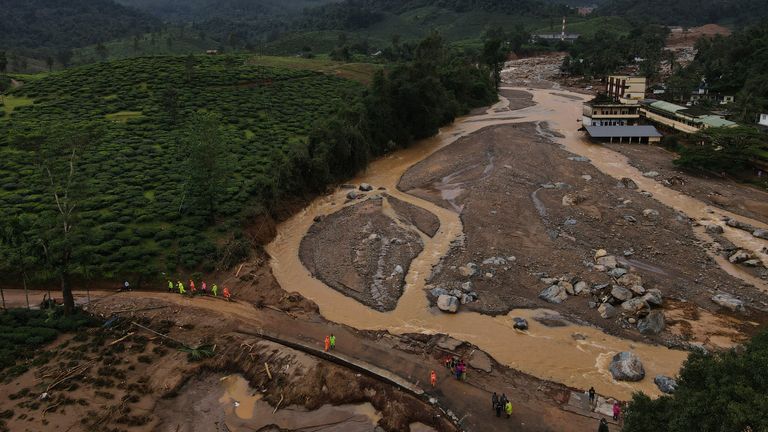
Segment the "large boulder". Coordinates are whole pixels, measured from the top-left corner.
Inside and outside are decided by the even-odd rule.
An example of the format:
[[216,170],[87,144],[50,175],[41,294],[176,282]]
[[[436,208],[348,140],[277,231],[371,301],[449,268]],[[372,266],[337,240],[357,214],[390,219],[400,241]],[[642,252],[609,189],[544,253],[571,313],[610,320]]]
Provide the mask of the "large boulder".
[[578,205],[586,200],[586,198],[580,195],[576,194],[572,194],[568,193],[570,194],[565,194],[562,199],[562,205],[565,206],[574,206]]
[[744,262],[750,259],[751,258],[750,254],[743,250],[739,250],[729,256],[728,260],[732,263],[736,264]]
[[498,266],[505,265],[507,264],[507,260],[505,258],[501,257],[491,257],[484,260],[483,260],[482,264],[485,265],[493,265]]
[[566,300],[568,298],[568,294],[565,289],[565,288],[559,285],[553,285],[543,290],[538,297],[550,303],[559,304]]
[[663,302],[663,299],[661,291],[657,289],[650,289],[646,291],[645,295],[643,295],[643,299],[650,305],[655,306],[662,306]]
[[455,313],[458,311],[459,306],[460,302],[455,296],[447,295],[440,295],[437,300],[437,307],[444,312]]
[[641,334],[648,335],[656,335],[662,332],[665,327],[665,318],[662,312],[657,310],[653,310],[644,318],[639,320],[637,327]]
[[638,285],[642,286],[643,282],[641,276],[634,273],[627,273],[620,277],[617,281],[621,286],[629,288],[634,285]]
[[730,294],[726,293],[722,293],[716,295],[712,297],[712,301],[720,306],[730,310],[734,312],[745,312],[745,306],[743,301]]
[[513,328],[519,330],[527,330],[529,326],[527,320],[523,318],[519,317],[515,317],[514,319],[513,317],[514,323]]
[[609,369],[614,379],[620,381],[629,381],[634,382],[642,380],[645,375],[644,367],[639,357],[633,353],[625,351],[615,355],[612,360]]
[[492,363],[490,358],[485,352],[478,350],[474,350],[471,355],[469,359],[469,364],[472,368],[484,371],[490,373],[492,370]]
[[752,235],[755,237],[768,240],[768,230],[764,229],[758,229],[754,231],[753,231]]
[[602,266],[606,269],[610,270],[615,268],[618,267],[618,263],[616,257],[612,255],[606,255],[608,256],[604,256],[597,259],[597,264]]
[[677,383],[676,380],[670,377],[662,375],[658,375],[654,378],[654,382],[657,386],[662,392],[667,394],[671,394],[675,392],[677,387]]
[[631,179],[626,177],[620,179],[621,183],[625,188],[630,189],[638,189],[638,187],[636,183]]
[[574,294],[579,295],[583,292],[587,292],[588,290],[588,284],[584,281],[578,281],[574,286]]
[[479,271],[477,264],[471,262],[469,263],[468,263],[464,266],[459,267],[459,271],[462,276],[466,277],[470,277],[470,278],[476,275]]
[[616,285],[614,285],[611,290],[611,296],[618,300],[623,302],[629,300],[633,297],[633,293],[629,290],[623,287]]
[[557,284],[560,286],[564,289],[565,289],[566,293],[570,295],[575,295],[575,292],[574,287],[570,282],[562,281],[561,281]]
[[364,195],[355,190],[352,190],[348,192],[346,196],[348,200],[355,200],[363,196]]
[[654,219],[658,218],[660,214],[657,210],[653,209],[645,209],[643,212],[643,216],[648,219]]
[[362,183],[361,185],[360,183],[359,190],[361,191],[365,191],[365,192],[374,190],[373,189],[373,188],[370,184],[366,183]]
[[613,318],[617,316],[618,312],[615,307],[608,303],[603,303],[598,307],[598,311],[601,317],[605,319],[609,319]]
[[645,309],[649,308],[648,304],[640,297],[636,297],[629,300],[625,301],[620,305],[622,309],[628,312],[635,313]]
[[714,234],[722,234],[725,232],[724,231],[723,227],[719,225],[714,223],[710,223],[705,226],[705,229],[707,233]]

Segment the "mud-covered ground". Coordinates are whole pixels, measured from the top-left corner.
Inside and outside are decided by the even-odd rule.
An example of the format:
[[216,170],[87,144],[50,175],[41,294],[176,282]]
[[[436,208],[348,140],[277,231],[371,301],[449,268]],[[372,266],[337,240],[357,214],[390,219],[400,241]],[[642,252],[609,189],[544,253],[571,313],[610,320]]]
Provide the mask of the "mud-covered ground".
[[[623,314],[611,319],[603,319],[593,307],[598,299],[591,295],[570,296],[560,305],[547,303],[537,295],[550,284],[539,281],[541,277],[563,278],[572,283],[584,280],[589,286],[616,283],[606,272],[593,270],[595,251],[604,249],[626,263],[642,280],[645,289],[658,288],[664,297],[688,301],[705,310],[717,311],[718,307],[709,299],[719,290],[734,292],[754,302],[766,302],[766,296],[727,274],[708,256],[696,237],[689,219],[636,190],[600,172],[589,163],[564,150],[546,138],[546,133],[533,124],[516,124],[487,128],[444,148],[410,169],[401,179],[398,189],[461,213],[464,235],[463,241],[455,245],[432,276],[431,285],[451,290],[468,281],[480,299],[463,307],[485,313],[500,314],[515,308],[548,307],[628,337],[640,336],[629,320],[633,314]],[[667,332],[656,338],[676,345],[677,337]],[[711,330],[713,337],[720,333],[715,325]]]
[[[413,221],[434,235],[434,221],[421,211],[404,202],[398,201],[390,207],[389,197],[376,194],[370,199],[366,198],[320,220],[313,225],[306,237],[302,240],[299,253],[303,263],[315,277],[337,290],[377,310],[393,310],[402,293],[405,277],[411,262],[423,250],[423,243],[415,227],[402,221]],[[395,213],[399,209],[404,213]]]
[[628,157],[630,164],[645,172],[655,171],[660,174],[654,179],[666,186],[696,198],[715,207],[721,208],[730,212],[757,220],[764,223],[768,223],[768,193],[759,189],[718,177],[710,176],[705,173],[690,173],[675,166],[673,162],[677,155],[663,148],[655,146],[616,144],[604,144],[608,147]]

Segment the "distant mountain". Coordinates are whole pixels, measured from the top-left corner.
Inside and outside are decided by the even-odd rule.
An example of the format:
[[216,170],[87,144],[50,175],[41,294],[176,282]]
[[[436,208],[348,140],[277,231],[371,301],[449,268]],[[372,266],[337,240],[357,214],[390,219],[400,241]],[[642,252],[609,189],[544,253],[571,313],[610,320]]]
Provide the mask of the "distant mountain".
[[602,15],[612,15],[644,20],[667,25],[695,26],[710,23],[716,23],[738,25],[753,23],[768,16],[768,0],[616,0],[610,0],[596,12]]
[[315,7],[339,0],[116,0],[123,5],[133,7],[151,14],[164,20],[178,22],[202,21],[214,18],[221,18],[241,20],[288,15],[304,9]]
[[0,50],[47,50],[79,47],[102,42],[132,34],[144,33],[159,27],[159,20],[140,11],[120,5],[111,0],[0,0]]

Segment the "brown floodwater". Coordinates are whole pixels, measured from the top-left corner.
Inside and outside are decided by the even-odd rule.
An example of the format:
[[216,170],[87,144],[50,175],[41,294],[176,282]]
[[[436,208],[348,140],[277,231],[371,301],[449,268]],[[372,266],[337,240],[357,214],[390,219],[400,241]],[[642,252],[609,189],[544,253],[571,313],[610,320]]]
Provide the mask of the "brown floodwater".
[[[317,303],[323,316],[332,321],[367,330],[387,330],[392,333],[443,333],[478,346],[501,363],[537,377],[584,389],[594,386],[600,394],[628,399],[633,391],[640,390],[652,395],[659,395],[652,378],[658,374],[675,375],[688,353],[607,335],[595,327],[572,324],[561,327],[548,327],[536,321],[536,317],[557,312],[542,310],[514,310],[506,315],[493,317],[465,310],[455,315],[442,313],[430,307],[424,292],[427,276],[464,230],[458,213],[397,190],[397,182],[407,169],[442,148],[463,137],[489,126],[525,122],[544,122],[552,133],[546,135],[575,154],[588,157],[599,170],[616,178],[629,177],[642,189],[652,192],[655,199],[695,219],[710,219],[725,215],[758,226],[764,224],[716,209],[711,213],[707,205],[646,178],[621,155],[602,146],[590,144],[579,132],[583,95],[559,90],[559,96],[545,89],[517,89],[531,92],[537,105],[514,112],[515,117],[511,118],[508,111],[495,112],[509,104],[505,98],[481,115],[458,119],[435,136],[376,160],[353,181],[386,188],[392,196],[430,211],[440,219],[440,229],[432,239],[422,235],[424,250],[412,263],[405,279],[405,288],[395,310],[388,312],[375,311],[329,287],[313,277],[300,261],[298,254],[300,242],[312,224],[314,216],[331,214],[346,206],[344,189],[319,198],[278,227],[277,236],[267,247],[274,276],[285,290],[298,292]],[[611,357],[621,351],[633,351],[643,360],[647,377],[639,383],[616,382],[607,370]],[[760,244],[727,227],[725,236],[737,245],[755,250]],[[524,333],[513,328],[513,317],[528,318],[530,329]]]

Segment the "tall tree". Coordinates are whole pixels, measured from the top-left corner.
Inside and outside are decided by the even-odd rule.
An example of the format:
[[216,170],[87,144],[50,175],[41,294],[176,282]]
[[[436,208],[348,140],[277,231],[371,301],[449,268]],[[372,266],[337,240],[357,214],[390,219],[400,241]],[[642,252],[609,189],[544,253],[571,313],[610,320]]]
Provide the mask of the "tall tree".
[[0,73],[5,73],[7,70],[8,60],[5,51],[0,51]]
[[84,174],[82,167],[84,157],[91,149],[102,133],[95,125],[86,123],[71,125],[52,125],[40,133],[39,148],[40,189],[44,191],[45,202],[50,210],[44,213],[36,227],[48,270],[59,279],[64,303],[64,312],[68,315],[73,313],[75,308],[70,277],[78,271],[82,257],[76,256],[76,247],[85,234],[78,224],[81,205],[87,195],[89,179]]
[[98,43],[95,49],[98,56],[102,61],[106,61],[107,59],[109,54],[108,49],[103,43]]
[[[28,269],[34,266],[35,245],[29,234],[32,224],[29,217],[21,215],[12,215],[3,223],[0,241],[7,253],[2,259],[8,273],[17,273],[21,278],[25,295],[26,303],[28,310],[30,307],[28,289],[27,283],[28,279]],[[0,295],[3,291],[0,287]]]
[[500,74],[506,60],[508,54],[508,50],[506,42],[506,36],[502,28],[498,28],[488,30],[483,37],[484,46],[483,44],[482,58],[483,62],[488,65],[492,72],[494,80],[497,86],[500,84],[501,80]]

